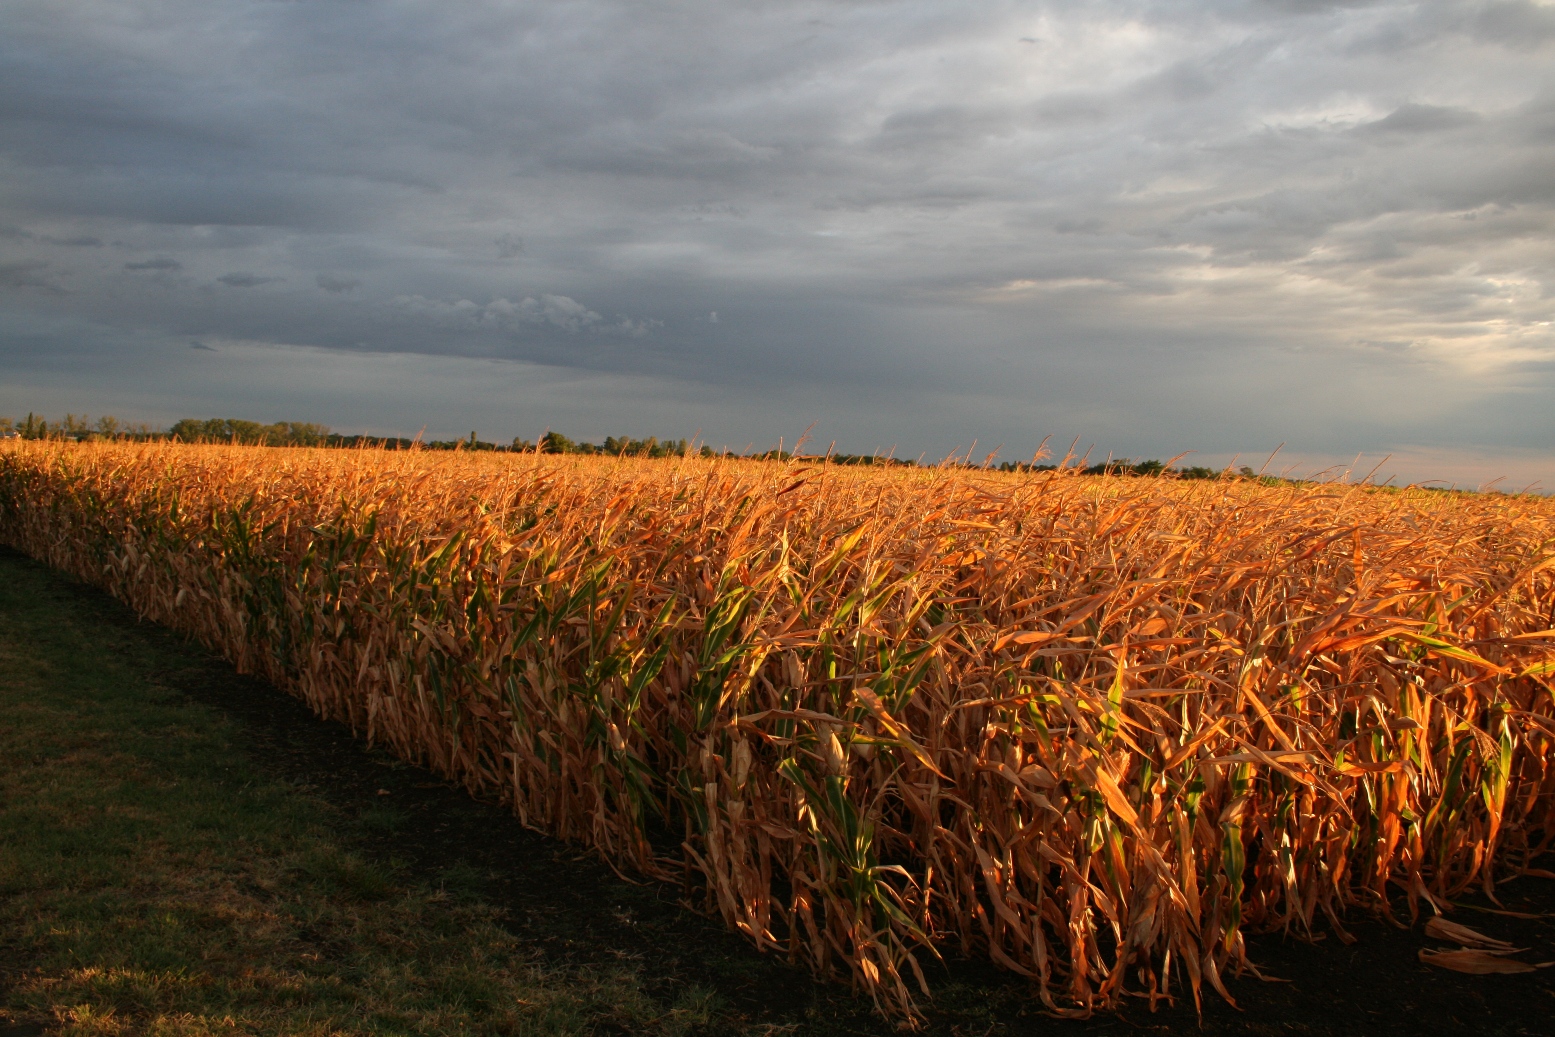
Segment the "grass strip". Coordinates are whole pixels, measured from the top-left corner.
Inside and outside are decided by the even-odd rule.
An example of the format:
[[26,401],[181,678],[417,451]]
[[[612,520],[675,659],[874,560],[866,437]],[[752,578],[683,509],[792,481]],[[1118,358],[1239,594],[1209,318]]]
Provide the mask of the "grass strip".
[[0,1033],[123,1034],[555,1034],[625,1032],[678,1035],[710,1027],[709,999],[692,991],[668,1007],[648,996],[631,968],[549,967],[504,928],[500,913],[480,901],[416,883],[353,850],[353,822],[308,791],[264,775],[244,756],[235,726],[212,709],[170,690],[156,676],[180,665],[171,645],[96,622],[58,578],[6,551],[0,558]]

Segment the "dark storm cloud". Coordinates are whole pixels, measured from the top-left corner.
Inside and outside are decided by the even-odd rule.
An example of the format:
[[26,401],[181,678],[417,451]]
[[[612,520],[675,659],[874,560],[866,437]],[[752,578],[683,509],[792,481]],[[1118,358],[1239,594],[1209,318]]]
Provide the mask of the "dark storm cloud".
[[348,292],[360,286],[360,282],[356,279],[348,278],[326,273],[321,273],[316,276],[315,282],[319,288],[331,293],[338,294]]
[[25,288],[36,289],[51,293],[57,293],[63,291],[45,276],[44,271],[51,265],[43,261],[22,260],[11,262],[0,262],[0,287],[9,288]]
[[[1316,452],[1407,443],[1535,445],[1555,430],[1539,399],[1555,361],[1555,7],[1529,2],[1218,2],[646,4],[615,0],[497,5],[21,0],[0,12],[0,299],[32,349],[218,348],[223,358],[282,346],[301,399],[310,356],[398,356],[423,379],[488,361],[580,380],[666,424],[704,425],[703,412],[733,415],[757,439],[808,405],[848,435],[933,446],[1086,427],[1123,453],[1303,440]],[[418,421],[463,427],[466,401],[427,389]],[[582,388],[538,403],[592,413]],[[290,414],[284,367],[266,397]],[[20,364],[16,336],[0,361]]]
[[1385,117],[1358,127],[1358,132],[1369,133],[1403,133],[1407,134],[1430,133],[1456,129],[1477,123],[1480,117],[1475,113],[1447,107],[1409,103],[1401,106]]
[[1555,38],[1555,10],[1547,5],[1537,4],[1524,0],[1513,2],[1490,3],[1481,8],[1473,20],[1474,33],[1477,38],[1521,50],[1536,50]]
[[169,257],[157,257],[147,260],[128,262],[124,264],[124,269],[132,271],[152,271],[171,272],[181,270],[184,265]]
[[229,287],[238,288],[251,288],[283,280],[282,278],[261,276],[256,274],[245,272],[234,272],[216,278],[217,281]]

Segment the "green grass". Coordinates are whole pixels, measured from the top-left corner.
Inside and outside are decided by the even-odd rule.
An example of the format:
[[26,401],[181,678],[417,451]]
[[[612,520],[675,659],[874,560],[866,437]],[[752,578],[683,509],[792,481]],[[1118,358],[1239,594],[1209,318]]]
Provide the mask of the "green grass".
[[156,676],[179,665],[171,639],[138,638],[94,622],[56,577],[7,553],[0,568],[0,1032],[22,1034],[45,1028],[65,1034],[555,1034],[621,1032],[675,1035],[710,1029],[717,1020],[709,998],[693,990],[668,1007],[649,997],[631,969],[547,966],[503,927],[500,913],[456,889],[418,884],[354,851],[356,829],[394,824],[389,808],[348,819],[311,793],[260,773],[241,750],[238,731],[217,712],[169,691]]

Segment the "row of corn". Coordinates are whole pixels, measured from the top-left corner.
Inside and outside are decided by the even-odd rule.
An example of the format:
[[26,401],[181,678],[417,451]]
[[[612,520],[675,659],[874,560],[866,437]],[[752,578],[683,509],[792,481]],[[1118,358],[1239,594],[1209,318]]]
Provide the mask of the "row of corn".
[[188,633],[377,742],[510,806],[526,824],[591,846],[614,864],[660,879],[691,880],[712,909],[755,943],[855,981],[887,1012],[911,1020],[943,953],[983,956],[1031,979],[1050,1010],[1081,1015],[1135,992],[1156,1000],[1225,987],[1225,972],[1247,968],[1244,931],[1344,932],[1345,911],[1450,910],[1453,897],[1530,870],[1552,839],[1555,640],[1555,506],[1533,497],[948,470],[878,471],[802,462],[660,461],[196,446],[22,443],[0,448],[0,539],[114,593],[148,617]]

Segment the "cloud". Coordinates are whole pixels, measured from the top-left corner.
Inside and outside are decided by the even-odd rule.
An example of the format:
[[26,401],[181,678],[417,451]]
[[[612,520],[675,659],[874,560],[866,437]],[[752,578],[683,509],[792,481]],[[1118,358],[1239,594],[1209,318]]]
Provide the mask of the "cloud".
[[1362,132],[1379,133],[1429,133],[1455,129],[1477,123],[1480,119],[1476,113],[1449,107],[1410,103],[1399,107],[1384,118],[1367,124],[1359,128]]
[[214,348],[199,341],[191,341],[189,345],[192,350],[203,351],[218,352]]
[[328,293],[339,294],[349,292],[361,285],[359,280],[326,273],[322,273],[316,276],[316,285]]
[[[521,319],[530,323],[548,323],[574,334],[599,323],[602,319],[600,315],[567,296],[544,294],[537,300],[528,297],[518,304],[514,312]],[[501,304],[508,305],[506,300],[500,300]]]
[[161,256],[146,260],[124,263],[124,269],[134,271],[174,272],[183,269],[183,264],[169,257]]
[[[707,427],[699,407],[791,435],[778,408],[832,407],[864,450],[893,442],[926,450],[1082,427],[1126,455],[1304,441],[1312,454],[1428,440],[1530,449],[1555,434],[1555,419],[1533,402],[1555,387],[1555,99],[1548,73],[1555,23],[1546,3],[1282,0],[1142,5],[1132,0],[956,6],[918,0],[800,5],[691,3],[650,9],[621,0],[558,5],[252,5],[238,22],[195,0],[159,0],[158,15],[101,32],[104,0],[15,0],[0,55],[0,220],[10,288],[0,329],[0,385],[30,359],[93,343],[98,359],[164,343],[186,361],[190,337],[362,354],[365,349],[455,361],[522,363],[573,376],[652,384],[666,420]],[[420,417],[466,432],[455,400]],[[123,271],[200,276],[146,278],[156,291],[126,291]],[[103,363],[72,365],[84,383]]]
[[45,278],[41,273],[51,265],[47,262],[22,260],[23,261],[0,262],[0,288],[30,288],[53,294],[63,294],[63,289]]
[[1547,4],[1532,3],[1527,0],[1514,0],[1514,2],[1496,2],[1483,5],[1473,19],[1473,32],[1477,39],[1496,43],[1519,50],[1536,50],[1555,39],[1555,9]]
[[552,294],[524,298],[517,303],[503,296],[482,305],[467,299],[448,302],[415,295],[398,297],[395,301],[402,312],[432,323],[465,330],[495,330],[513,331],[525,326],[550,326],[574,335],[585,330],[603,334],[625,334],[640,338],[655,323],[622,318],[615,324],[607,323],[601,315],[568,296]]
[[664,325],[662,321],[651,319],[634,320],[625,316],[618,316],[614,322],[599,325],[589,329],[597,334],[633,338],[643,338]]
[[251,288],[283,280],[282,278],[262,276],[247,272],[234,272],[215,278],[219,282],[233,288]]

